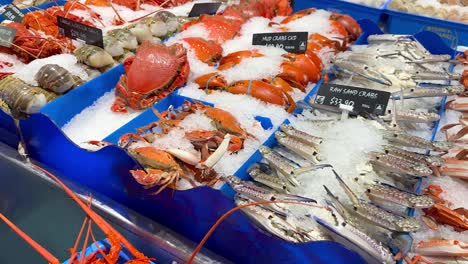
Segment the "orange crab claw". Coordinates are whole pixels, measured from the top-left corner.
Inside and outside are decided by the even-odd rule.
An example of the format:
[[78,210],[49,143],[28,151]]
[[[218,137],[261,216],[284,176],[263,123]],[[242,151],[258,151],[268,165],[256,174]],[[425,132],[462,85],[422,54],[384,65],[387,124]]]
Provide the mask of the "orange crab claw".
[[220,44],[221,44],[228,40],[233,38],[237,34],[241,27],[242,21],[238,20],[230,19],[220,15],[202,15],[197,19],[193,21],[185,23],[182,27],[182,30],[185,30],[191,26],[197,24],[201,23],[206,29],[206,31],[209,35],[211,39]]
[[240,137],[232,135],[230,140],[230,144],[228,148],[228,151],[232,152],[236,152],[242,149],[243,147],[243,141]]
[[464,231],[468,230],[468,220],[463,213],[461,214],[441,204],[437,203],[431,207],[423,210],[425,214],[433,218],[436,222],[454,227],[454,229],[460,231]]
[[293,89],[290,84],[283,79],[277,76],[269,80],[267,78],[265,81],[269,82],[269,83],[278,88],[288,93],[293,91]]
[[309,83],[310,82],[317,82],[320,78],[320,68],[316,66],[316,65],[309,57],[304,54],[294,54],[290,53],[283,56],[287,58],[288,58],[291,63],[295,66],[303,71],[307,75]]
[[230,113],[224,110],[214,107],[205,107],[205,114],[212,120],[215,127],[220,131],[224,133],[227,133],[245,138],[247,137],[247,134],[235,117]]
[[215,89],[224,88],[227,86],[227,82],[225,80],[222,76],[215,72],[203,75],[195,79],[194,82],[199,85],[201,89]]
[[330,17],[331,20],[334,20],[340,23],[346,30],[350,36],[352,42],[353,41],[357,39],[362,33],[362,30],[360,26],[356,21],[355,19],[348,15],[336,13],[333,13]]
[[306,90],[305,86],[306,86],[309,80],[307,75],[304,70],[301,69],[290,62],[284,62],[281,66],[281,73],[277,75],[279,77],[283,79],[289,83],[294,87],[298,88],[299,89],[303,92],[307,91]]
[[210,65],[212,65],[221,58],[222,54],[222,46],[215,42],[210,40],[206,40],[202,38],[194,37],[188,37],[181,40],[185,42],[193,49],[195,53],[197,58],[201,61]]
[[252,81],[244,80],[240,80],[242,81],[237,81],[228,86],[227,91],[236,94],[246,94],[266,102],[282,106],[289,105],[288,112],[292,112],[294,108],[290,109],[293,105],[295,108],[295,103],[289,94],[268,83],[258,80],[250,80]]
[[330,23],[332,29],[331,32],[333,34],[340,36],[339,39],[340,39],[344,42],[340,45],[342,49],[345,49],[347,46],[347,44],[350,39],[349,34],[345,27],[340,23],[337,21],[331,20]]
[[[196,130],[194,131],[190,131],[185,133],[185,137],[189,139],[189,140],[193,142],[206,141],[212,141],[216,143],[216,147],[223,141],[224,135],[222,132],[218,131]],[[243,147],[243,140],[239,136],[231,135],[231,137],[228,149],[229,152],[236,152],[242,149]],[[239,132],[243,132],[243,130],[239,130],[236,128]]]
[[309,41],[307,45],[307,51],[313,52],[317,52],[321,50],[323,47],[323,46],[315,42],[311,41],[310,42],[310,37],[309,40]]
[[320,34],[316,33],[315,33],[308,37],[310,42],[314,42],[320,46],[323,47],[328,47],[334,50],[336,51],[334,52],[340,51],[342,48],[342,46],[340,42],[335,40],[332,40]]
[[312,61],[319,70],[320,71],[322,70],[323,66],[322,60],[320,58],[317,54],[310,50],[306,50],[304,54]]
[[223,70],[231,67],[240,63],[243,59],[253,57],[260,57],[264,56],[263,54],[258,52],[254,50],[241,50],[243,51],[239,51],[231,53],[227,55],[222,58],[221,59],[219,63],[218,69]]
[[318,9],[315,8],[307,8],[309,9],[302,10],[295,13],[282,20],[280,23],[282,24],[286,24],[290,22],[301,18],[305,16],[309,15],[313,13]]

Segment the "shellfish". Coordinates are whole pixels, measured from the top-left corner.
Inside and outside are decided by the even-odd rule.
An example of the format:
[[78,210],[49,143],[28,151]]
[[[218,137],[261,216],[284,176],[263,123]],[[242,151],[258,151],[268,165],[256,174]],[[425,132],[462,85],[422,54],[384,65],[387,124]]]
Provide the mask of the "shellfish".
[[62,67],[56,64],[48,64],[41,67],[37,73],[35,77],[38,84],[41,87],[59,94],[62,94],[70,90],[74,87],[75,83],[74,76],[73,78],[72,74]]

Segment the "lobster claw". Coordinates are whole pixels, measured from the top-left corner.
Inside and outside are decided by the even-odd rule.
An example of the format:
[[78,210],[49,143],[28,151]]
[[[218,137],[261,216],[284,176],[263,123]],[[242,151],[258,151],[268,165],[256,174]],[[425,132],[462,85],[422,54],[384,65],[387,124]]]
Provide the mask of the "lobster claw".
[[309,80],[307,74],[301,69],[290,62],[284,62],[281,66],[281,73],[277,76],[282,78],[293,86],[299,89],[303,92],[307,91],[306,90],[306,86]]
[[223,89],[227,87],[227,83],[224,78],[220,75],[218,73],[214,72],[215,73],[209,73],[201,76],[195,79],[194,82],[199,85],[201,89],[206,89],[204,90],[213,89]]
[[264,81],[268,82],[274,86],[286,92],[292,92],[293,90],[293,89],[290,84],[283,79],[277,76],[276,77],[269,79],[264,79]]
[[315,62],[306,55],[304,54],[298,54],[300,55],[289,53],[291,54],[284,55],[284,57],[288,58],[290,63],[307,76],[307,81],[310,82],[316,82],[320,79],[320,75],[321,67],[317,66],[316,62]]
[[264,55],[254,50],[242,50],[240,51],[234,52],[227,55],[222,58],[219,63],[218,69],[222,70],[230,68],[235,65],[239,64],[243,59],[247,58],[256,57],[260,57],[264,56]]
[[227,91],[234,94],[246,94],[266,102],[282,106],[289,105],[287,110],[289,113],[293,111],[296,105],[292,97],[286,92],[268,83],[264,82],[260,80],[251,80],[249,81],[245,80],[241,80],[233,83],[227,87]]

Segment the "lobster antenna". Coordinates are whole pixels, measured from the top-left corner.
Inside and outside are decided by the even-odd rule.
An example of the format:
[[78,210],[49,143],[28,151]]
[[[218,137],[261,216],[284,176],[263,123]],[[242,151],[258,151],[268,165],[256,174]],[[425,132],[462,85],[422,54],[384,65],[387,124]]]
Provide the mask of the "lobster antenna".
[[98,214],[86,206],[76,195],[72,190],[68,187],[56,176],[50,172],[43,168],[35,164],[30,164],[35,168],[41,171],[53,179],[58,185],[62,187],[65,192],[69,195],[96,224],[107,236],[113,235],[117,237],[121,242],[129,251],[134,257],[139,258],[143,258],[148,259],[144,254],[139,251],[124,237],[108,223]]
[[10,45],[15,47],[23,51],[36,59],[40,58],[39,57],[33,54],[21,47],[17,45],[12,42],[3,40],[4,39],[0,39],[0,41],[2,41],[10,44]]
[[[77,249],[82,236],[85,228],[86,228],[87,223],[91,221],[89,217],[86,215],[84,219],[81,227],[74,244],[74,247],[70,249],[71,256],[69,260],[69,263],[75,263],[75,259],[76,259],[78,255],[77,253]],[[90,200],[88,203],[88,207],[91,207],[92,203],[92,197],[90,194]]]
[[[88,11],[91,10],[92,12],[91,8],[90,8],[87,6],[78,2],[79,1],[71,1],[74,3],[72,3],[70,8],[69,8],[65,14],[65,18],[68,18],[68,15],[73,7],[74,7],[74,5],[78,3],[85,7]],[[104,27],[105,27],[104,23],[102,21],[99,17],[96,16],[95,18],[91,12],[91,17],[96,20]]]
[[[158,10],[156,10],[149,13],[140,17],[133,19],[127,22],[132,23],[138,21],[146,17],[161,11],[160,9]],[[162,4],[158,5],[161,7],[166,4],[170,2],[172,0],[165,0]]]
[[101,255],[107,262],[108,263],[112,263],[112,262],[109,258],[103,251],[99,245],[96,239],[92,230],[92,228],[91,226],[90,233],[91,237],[98,251]]
[[42,28],[42,26],[37,17],[38,16],[33,16],[36,21],[36,22],[38,25],[40,30],[43,31],[44,31]]
[[25,241],[35,250],[46,259],[49,263],[56,264],[60,264],[61,262],[54,256],[48,251],[30,237],[25,233],[18,227],[2,214],[0,212],[0,219],[2,220],[16,233]]
[[80,240],[89,218],[86,216],[83,222],[79,232],[75,241],[74,247],[69,249],[71,256],[69,260],[70,264],[71,262],[72,264],[77,256],[77,254],[76,252],[78,247],[79,241]]
[[111,0],[107,0],[107,2],[115,13],[119,20],[125,23],[127,22],[121,17],[119,13],[113,5]]
[[354,204],[359,202],[358,196],[356,195],[344,181],[334,169],[332,169],[332,171],[335,175],[336,178],[341,186],[345,191],[353,203]]

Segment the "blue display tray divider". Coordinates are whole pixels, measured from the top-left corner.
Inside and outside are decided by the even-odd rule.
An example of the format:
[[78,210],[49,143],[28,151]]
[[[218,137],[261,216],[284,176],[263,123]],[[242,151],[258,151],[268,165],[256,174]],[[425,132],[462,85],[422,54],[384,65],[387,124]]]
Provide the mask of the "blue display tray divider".
[[294,12],[309,8],[317,8],[324,9],[331,12],[336,12],[349,15],[358,20],[364,19],[368,19],[377,24],[384,20],[384,4],[380,7],[373,7],[346,1],[338,0],[296,0],[294,6]]

